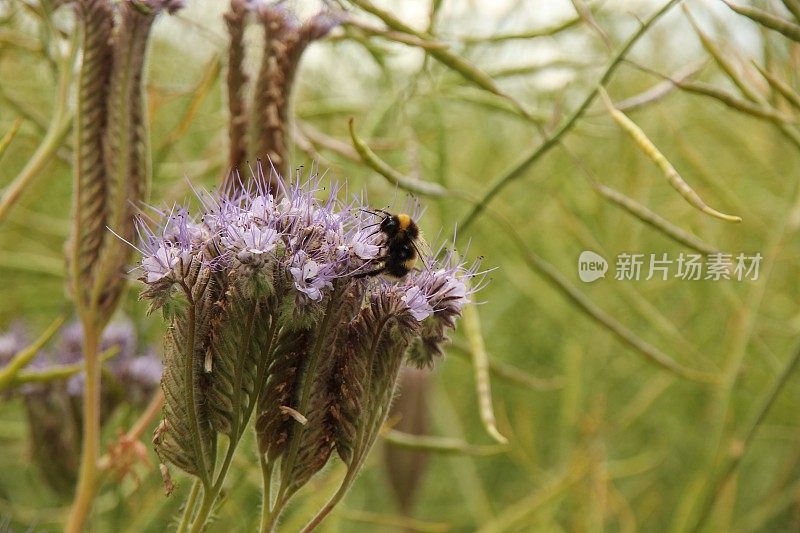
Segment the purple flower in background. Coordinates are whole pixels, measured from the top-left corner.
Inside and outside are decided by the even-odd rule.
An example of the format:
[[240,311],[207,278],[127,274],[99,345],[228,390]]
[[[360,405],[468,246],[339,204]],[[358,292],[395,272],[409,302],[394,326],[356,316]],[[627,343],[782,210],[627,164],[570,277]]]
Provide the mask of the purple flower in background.
[[135,357],[122,361],[114,374],[125,389],[128,400],[133,404],[141,404],[146,402],[159,385],[163,370],[163,364],[160,357],[156,353],[149,351]]
[[25,328],[21,322],[14,322],[8,330],[0,335],[0,367],[8,363],[16,354],[27,346],[29,341]]
[[[116,352],[106,364],[109,378],[118,380],[123,386],[126,396],[136,395],[140,399],[152,392],[161,375],[161,360],[152,351],[138,356],[135,328],[130,320],[123,318],[111,322],[103,332],[100,344],[101,353],[112,349]],[[40,351],[27,367],[31,371],[45,371],[55,367],[78,364],[83,360],[83,326],[78,322],[72,322],[62,328],[53,349]],[[8,363],[3,357],[8,353],[12,355],[27,346],[28,342],[21,325],[15,325],[7,332],[0,335],[0,365]],[[70,396],[79,397],[83,392],[85,377],[82,371],[66,379],[64,389]],[[41,392],[60,382],[50,382],[26,384],[19,388],[23,394]]]

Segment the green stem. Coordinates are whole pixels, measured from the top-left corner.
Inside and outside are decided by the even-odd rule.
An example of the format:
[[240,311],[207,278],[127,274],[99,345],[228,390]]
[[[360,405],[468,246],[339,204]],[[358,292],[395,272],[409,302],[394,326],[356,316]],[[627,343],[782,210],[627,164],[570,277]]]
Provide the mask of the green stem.
[[98,351],[100,332],[98,328],[90,322],[84,322],[84,354],[86,370],[83,401],[83,428],[81,462],[78,484],[75,497],[65,530],[68,533],[78,533],[83,530],[86,521],[90,512],[97,488],[98,471],[97,467],[100,441],[100,373]]
[[250,315],[242,342],[246,343],[241,352],[241,359],[236,369],[236,374],[234,380],[234,388],[235,400],[233,405],[234,413],[231,436],[232,441],[238,442],[241,433],[246,423],[255,401],[255,393],[249,402],[246,419],[241,419],[242,393],[242,388],[241,384],[244,376],[244,367],[248,359],[249,353],[253,348],[251,339],[253,327],[258,310],[258,306],[256,302],[250,310]]
[[[238,414],[235,418],[231,437],[226,454],[213,486],[207,489],[204,493],[202,502],[191,529],[192,533],[202,531],[209,514],[221,490],[234,456],[241,434],[240,428],[245,427],[251,416],[257,402],[254,397],[244,414],[240,425]],[[268,342],[264,351],[265,355],[271,353],[278,321],[273,320],[268,336]],[[256,383],[262,383],[264,367],[269,356],[264,356],[259,363],[258,376]],[[248,342],[254,321],[255,309],[248,325],[246,338]],[[241,389],[241,376],[237,376],[237,390]],[[241,398],[236,403],[241,406]]]
[[221,483],[227,474],[227,471],[230,464],[229,457],[232,457],[235,449],[235,444],[231,443],[228,448],[228,452],[226,455],[226,459],[220,472],[219,483],[211,487],[204,491],[203,498],[199,509],[196,515],[190,531],[193,533],[198,533],[202,531],[205,525],[214,503],[221,487]]
[[60,328],[66,318],[62,314],[48,326],[44,333],[29,346],[15,354],[13,358],[0,371],[0,391],[11,385],[16,383],[22,370],[28,365],[44,346]]
[[190,525],[193,513],[202,483],[199,478],[196,478],[193,483],[190,492],[186,501],[185,506],[181,520],[177,529],[177,533],[185,533]]
[[202,480],[206,496],[211,488],[210,474],[205,462],[205,456],[201,440],[199,420],[197,414],[197,407],[195,399],[194,380],[194,367],[196,323],[196,311],[191,289],[184,282],[183,287],[188,303],[188,316],[186,332],[187,336],[187,342],[185,372],[186,405],[192,434],[193,446],[200,470],[200,479]]
[[[51,368],[44,370],[34,370],[30,371],[22,370],[18,372],[12,378],[8,386],[17,386],[28,383],[49,383],[55,381],[64,380],[84,370],[84,363],[75,363],[73,364],[57,365]],[[104,363],[119,353],[119,346],[114,346],[98,354],[100,363]],[[0,390],[4,389],[0,378]]]
[[262,498],[261,521],[260,531],[264,531],[265,526],[271,522],[271,503],[272,489],[271,484],[273,468],[273,463],[266,461],[265,454],[260,454],[260,463],[262,475]]
[[262,515],[260,529],[260,533],[272,533],[277,525],[277,520],[281,514],[281,510],[286,502],[286,498],[281,493],[276,500],[274,508],[265,510],[262,507]]
[[[213,486],[205,490],[202,502],[191,529],[192,533],[202,531],[214,503],[221,490],[226,477],[238,444],[238,438],[232,437],[228,445],[227,451],[216,480]],[[247,417],[249,420],[249,411]]]
[[[354,457],[353,465],[347,471],[338,489],[331,497],[325,505],[302,530],[303,533],[307,533],[313,530],[323,521],[345,496],[355,480],[356,474],[360,469],[361,461],[359,456],[358,460]],[[263,528],[261,533],[264,533]]]
[[362,436],[364,441],[357,455],[355,453],[349,466],[345,476],[336,492],[332,496],[325,505],[312,519],[303,529],[301,533],[308,533],[315,529],[330,513],[340,502],[348,492],[352,485],[379,433],[388,416],[389,410],[387,406],[380,415],[371,419],[366,426],[370,428],[370,431]]
[[[261,466],[263,487],[262,494],[261,526],[262,530],[265,524],[271,521],[271,509],[272,487],[271,483],[274,464],[265,460],[265,454],[259,453],[259,461]],[[271,320],[270,330],[268,334],[268,343],[266,349],[262,352],[262,356],[259,361],[256,385],[265,383],[267,370],[273,349],[273,345],[279,329],[277,317],[273,316]],[[254,398],[254,400],[249,407],[246,419],[249,420],[252,412],[258,402],[258,398]]]
[[35,178],[43,174],[42,170],[63,144],[71,128],[72,122],[71,114],[67,112],[59,112],[58,116],[54,118],[50,128],[36,151],[16,178],[11,183],[0,200],[0,223],[4,220],[13,206]]

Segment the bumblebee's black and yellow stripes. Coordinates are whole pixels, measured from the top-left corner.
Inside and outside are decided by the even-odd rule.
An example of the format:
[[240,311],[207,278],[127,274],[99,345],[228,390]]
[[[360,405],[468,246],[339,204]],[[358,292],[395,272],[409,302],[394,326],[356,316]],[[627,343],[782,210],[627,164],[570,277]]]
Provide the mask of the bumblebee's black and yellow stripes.
[[380,210],[384,217],[379,226],[379,231],[385,235],[386,239],[384,246],[385,254],[376,260],[382,263],[379,268],[357,275],[359,277],[371,276],[382,274],[397,278],[402,278],[414,268],[419,255],[417,249],[416,242],[419,237],[419,228],[412,218],[406,213],[393,214]]

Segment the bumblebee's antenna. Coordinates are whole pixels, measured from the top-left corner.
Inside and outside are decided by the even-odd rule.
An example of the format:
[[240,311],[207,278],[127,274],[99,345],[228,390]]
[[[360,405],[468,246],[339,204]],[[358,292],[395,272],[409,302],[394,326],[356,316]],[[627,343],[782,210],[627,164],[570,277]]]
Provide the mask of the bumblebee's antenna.
[[369,209],[364,208],[360,208],[359,207],[360,211],[376,216],[391,216],[390,213],[380,209],[377,210],[377,212]]

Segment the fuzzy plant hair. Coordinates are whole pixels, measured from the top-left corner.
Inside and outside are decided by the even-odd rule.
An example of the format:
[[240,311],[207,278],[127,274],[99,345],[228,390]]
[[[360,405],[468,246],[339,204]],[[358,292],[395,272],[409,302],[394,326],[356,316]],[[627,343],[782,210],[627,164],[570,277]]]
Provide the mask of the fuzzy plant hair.
[[478,266],[468,267],[444,253],[444,260],[426,259],[426,268],[395,281],[379,277],[357,277],[379,265],[384,242],[375,217],[365,212],[359,200],[343,205],[336,197],[342,187],[334,185],[325,194],[316,175],[305,181],[281,185],[276,196],[263,187],[227,194],[201,194],[204,212],[196,218],[177,206],[158,220],[140,226],[142,241],[141,281],[146,285],[141,297],[149,301],[151,310],[161,310],[168,325],[165,335],[163,389],[166,401],[153,444],[160,459],[198,478],[205,487],[215,487],[216,437],[224,434],[230,447],[224,465],[253,417],[267,493],[271,483],[278,487],[277,494],[264,500],[267,507],[272,500],[275,517],[289,498],[325,465],[334,451],[355,473],[360,467],[385,420],[403,362],[428,367],[441,352],[447,334],[475,289],[469,286]]

